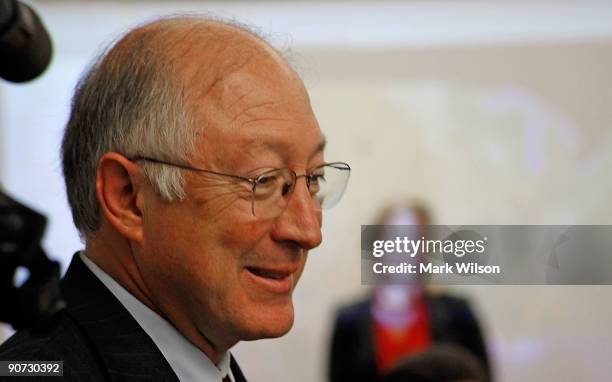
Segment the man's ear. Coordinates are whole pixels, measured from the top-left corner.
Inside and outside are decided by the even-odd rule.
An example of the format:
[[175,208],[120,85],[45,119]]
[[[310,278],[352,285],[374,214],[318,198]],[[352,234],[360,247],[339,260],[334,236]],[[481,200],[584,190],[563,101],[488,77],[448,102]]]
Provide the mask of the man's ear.
[[144,174],[139,166],[122,155],[114,152],[108,152],[102,156],[98,164],[96,176],[96,194],[100,207],[100,211],[111,226],[130,241],[142,242],[144,226],[143,213],[144,204],[143,181]]

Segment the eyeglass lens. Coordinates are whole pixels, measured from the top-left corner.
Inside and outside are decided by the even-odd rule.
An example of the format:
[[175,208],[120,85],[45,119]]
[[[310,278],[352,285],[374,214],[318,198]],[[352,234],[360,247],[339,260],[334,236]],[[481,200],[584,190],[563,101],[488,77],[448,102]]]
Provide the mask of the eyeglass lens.
[[[279,169],[267,172],[259,176],[253,190],[252,210],[255,216],[263,218],[277,217],[286,208],[297,181],[295,173],[288,169]],[[306,178],[307,185],[312,196],[313,208],[317,210],[332,208],[340,200],[346,188],[350,174],[350,167],[343,163],[331,163],[315,169],[307,175],[300,176]]]

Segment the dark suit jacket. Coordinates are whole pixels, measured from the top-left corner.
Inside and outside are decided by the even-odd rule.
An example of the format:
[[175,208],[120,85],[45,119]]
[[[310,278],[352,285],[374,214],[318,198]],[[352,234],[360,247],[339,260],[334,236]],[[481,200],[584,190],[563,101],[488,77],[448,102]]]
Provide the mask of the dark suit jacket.
[[[333,330],[329,369],[329,378],[331,382],[375,382],[380,380],[379,370],[376,364],[371,311],[372,297],[354,304],[350,305],[339,310]],[[478,323],[467,302],[459,298],[448,296],[425,295],[430,317],[432,342],[458,345],[473,353],[482,363],[489,375],[489,363],[484,342]]]
[[[62,292],[68,307],[61,314],[58,324],[48,333],[38,336],[27,330],[20,331],[0,346],[0,360],[32,360],[63,361],[63,371],[64,379],[76,381],[178,381],[177,377],[168,363],[152,340],[117,299],[86,266],[75,254],[61,285]],[[236,382],[245,382],[245,378],[232,356],[231,366]]]

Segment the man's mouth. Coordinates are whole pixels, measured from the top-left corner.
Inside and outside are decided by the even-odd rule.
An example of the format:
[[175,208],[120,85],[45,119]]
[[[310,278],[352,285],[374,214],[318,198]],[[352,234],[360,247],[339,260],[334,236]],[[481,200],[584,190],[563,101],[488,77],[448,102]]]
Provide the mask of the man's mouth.
[[293,276],[294,270],[256,267],[246,267],[247,270],[252,280],[258,285],[273,292],[282,293],[287,293],[291,291],[293,287]]
[[278,280],[283,279],[289,275],[288,273],[271,270],[269,270],[258,268],[249,267],[248,270],[258,276],[266,278],[274,279]]

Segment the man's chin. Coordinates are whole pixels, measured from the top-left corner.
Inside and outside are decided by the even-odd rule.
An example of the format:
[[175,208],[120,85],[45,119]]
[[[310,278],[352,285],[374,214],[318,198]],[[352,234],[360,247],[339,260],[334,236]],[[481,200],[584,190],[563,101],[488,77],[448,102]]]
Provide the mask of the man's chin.
[[287,334],[292,327],[294,320],[293,310],[292,307],[290,312],[285,312],[282,314],[274,314],[273,311],[262,314],[258,317],[247,323],[247,328],[243,333],[242,340],[249,341],[270,338],[277,338]]

